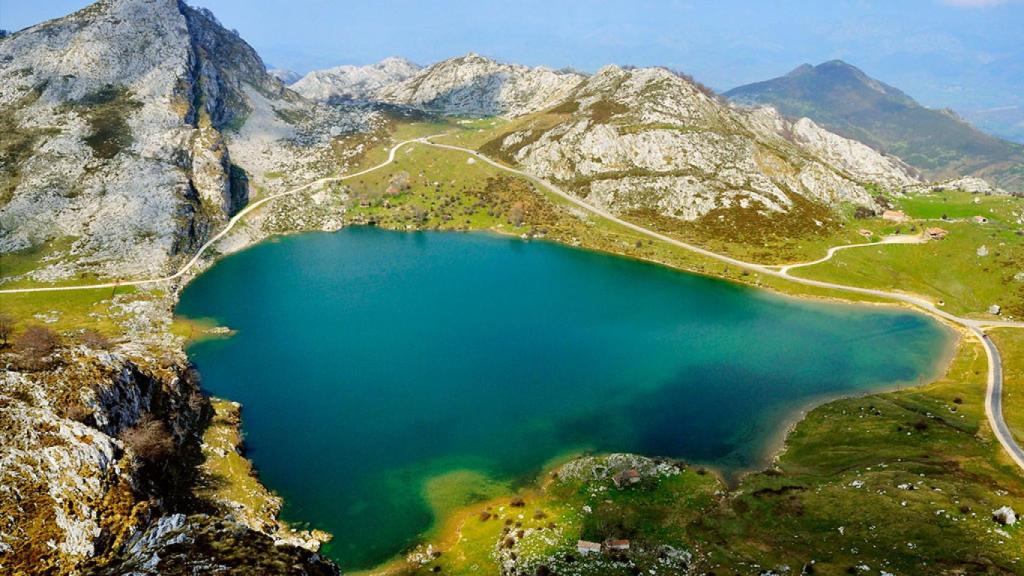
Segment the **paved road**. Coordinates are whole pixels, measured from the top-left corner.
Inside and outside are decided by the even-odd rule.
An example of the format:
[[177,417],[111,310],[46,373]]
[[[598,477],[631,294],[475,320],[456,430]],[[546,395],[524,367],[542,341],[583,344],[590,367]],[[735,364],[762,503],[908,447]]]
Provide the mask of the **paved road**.
[[1024,470],[1024,450],[1015,442],[1003,416],[1002,397],[1003,373],[1001,355],[991,339],[978,328],[973,328],[974,333],[979,337],[984,345],[989,362],[988,386],[986,394],[986,412],[989,422],[1007,453],[1020,467]]
[[[345,176],[323,178],[289,190],[266,197],[248,206],[233,217],[222,230],[199,248],[193,258],[174,274],[159,278],[73,286],[2,289],[1,294],[64,291],[105,288],[166,282],[182,277],[198,263],[202,255],[216,242],[222,238],[246,215],[263,204],[275,199],[299,193],[324,183],[346,180],[372,172],[392,163],[398,150],[407,144],[414,143],[463,152],[501,170],[516,174],[545,188],[567,201],[587,211],[624,227],[674,246],[753,272],[780,278],[803,285],[861,294],[907,303],[969,330],[984,344],[989,360],[989,370],[986,397],[986,414],[998,440],[1014,461],[1024,470],[1024,451],[1014,440],[1003,418],[1001,401],[1002,379],[1001,358],[995,344],[982,332],[985,327],[1007,327],[1024,328],[1024,322],[998,321],[983,321],[959,317],[939,309],[931,302],[918,296],[839,284],[791,276],[788,270],[812,263],[795,264],[778,267],[750,263],[687,243],[624,220],[601,208],[593,206],[544,179],[500,163],[474,150],[430,141],[432,136],[402,141],[390,149],[387,160],[373,167]],[[819,263],[832,257],[837,250],[859,246],[849,245],[830,249],[827,256],[813,263]]]

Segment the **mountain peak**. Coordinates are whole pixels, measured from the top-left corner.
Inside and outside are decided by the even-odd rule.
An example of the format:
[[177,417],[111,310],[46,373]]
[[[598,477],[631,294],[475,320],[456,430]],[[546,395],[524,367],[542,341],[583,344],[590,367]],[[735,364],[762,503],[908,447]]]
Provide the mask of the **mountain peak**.
[[841,59],[832,59],[819,64],[818,68],[837,68],[855,70],[860,71],[858,68]]
[[582,80],[585,76],[570,72],[557,72],[545,67],[531,68],[523,65],[502,63],[470,51],[463,56],[448,59],[425,68],[403,82],[383,88],[377,95],[380,100],[453,115],[486,116],[506,114],[516,116],[544,109],[557,99],[564,99]]
[[322,70],[315,70],[295,82],[291,88],[301,95],[311,99],[326,102],[337,102],[353,100],[372,100],[380,90],[407,79],[417,73],[421,67],[403,58],[397,57],[388,57],[376,63],[364,66],[344,65]]
[[[274,158],[249,152],[261,144],[245,132],[250,120],[263,121],[261,136],[274,143],[292,136],[294,124],[274,114],[277,110],[298,111],[291,118],[310,117],[312,105],[284,88],[266,69],[258,54],[234,32],[224,29],[208,11],[195,9],[177,0],[104,0],[67,16],[27,28],[0,42],[0,62],[19,62],[19,67],[0,66],[0,102],[14,104],[3,109],[12,132],[31,135],[31,144],[12,164],[26,176],[8,184],[9,201],[0,204],[0,251],[32,247],[61,234],[76,237],[73,252],[83,258],[59,274],[72,274],[86,270],[97,275],[155,275],[166,271],[247,202],[247,180],[239,172],[251,157],[272,163],[291,159],[285,146],[274,147]],[[35,122],[65,128],[52,133],[38,131]],[[81,213],[93,214],[95,224],[73,217]],[[230,152],[226,132],[232,131]]]
[[805,63],[795,68],[785,75],[785,77],[795,77],[800,75],[805,74],[814,70],[814,66],[808,63]]
[[990,177],[1003,188],[1017,190],[1022,186],[1020,179],[1007,165],[1020,162],[1021,152],[1011,144],[984,134],[947,112],[926,108],[898,89],[873,78],[857,67],[843,60],[833,59],[812,67],[802,65],[785,76],[738,87],[725,93],[728,98],[743,104],[774,106],[780,113],[793,117],[805,116],[841,135],[855,139],[878,150],[901,157],[933,179],[944,179],[961,175],[968,169],[977,174]]
[[465,55],[451,59],[452,61],[471,62],[498,64],[498,61],[475,52],[471,51],[465,54]]

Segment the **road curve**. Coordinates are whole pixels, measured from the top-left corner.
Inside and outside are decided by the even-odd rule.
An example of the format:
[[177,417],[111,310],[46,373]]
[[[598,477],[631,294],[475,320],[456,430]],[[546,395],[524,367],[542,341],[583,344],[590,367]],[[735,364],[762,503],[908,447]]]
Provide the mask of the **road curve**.
[[1008,454],[1018,466],[1024,469],[1024,451],[1015,441],[1003,417],[1002,396],[1003,374],[1001,356],[997,348],[988,335],[978,328],[971,329],[981,341],[985,348],[988,359],[989,373],[985,408],[990,425],[1001,443]]
[[873,242],[842,245],[829,248],[825,256],[816,260],[785,265],[775,266],[771,266],[771,268],[776,268],[784,274],[788,274],[791,269],[796,268],[807,267],[823,263],[829,260],[839,251],[854,248],[877,246],[887,244],[919,244],[925,241],[921,236],[913,235],[898,235],[894,236],[888,236],[877,242]]
[[989,368],[985,407],[987,417],[999,442],[1018,466],[1024,471],[1024,452],[1013,438],[1002,416],[1002,363],[997,347],[983,332],[984,327],[1005,327],[1024,328],[1024,322],[998,321],[981,321],[956,316],[939,309],[931,302],[918,296],[839,284],[793,276],[788,273],[790,269],[827,261],[839,250],[862,245],[850,245],[831,248],[825,257],[813,262],[774,267],[747,262],[684,242],[622,219],[603,209],[591,205],[542,178],[500,163],[472,149],[432,142],[428,136],[399,142],[389,150],[388,158],[379,164],[356,173],[341,176],[322,178],[277,194],[268,196],[251,204],[231,218],[225,227],[200,247],[192,258],[174,274],[159,278],[84,285],[11,289],[0,289],[0,294],[28,293],[110,288],[121,286],[141,285],[171,281],[181,277],[191,270],[210,247],[222,238],[246,215],[263,204],[275,199],[299,193],[321,184],[350,179],[375,171],[392,163],[398,150],[408,144],[415,143],[466,153],[498,169],[518,175],[545,188],[565,200],[587,211],[629,229],[674,246],[750,271],[809,286],[867,295],[909,304],[967,329],[979,339],[984,346],[989,360]]

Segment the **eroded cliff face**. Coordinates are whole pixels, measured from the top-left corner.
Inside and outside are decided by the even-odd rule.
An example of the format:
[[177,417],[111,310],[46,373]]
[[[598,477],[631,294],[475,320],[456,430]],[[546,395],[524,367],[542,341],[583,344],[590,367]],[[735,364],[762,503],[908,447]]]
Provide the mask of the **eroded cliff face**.
[[64,348],[40,359],[9,351],[0,355],[6,368],[0,379],[0,572],[18,574],[89,572],[119,574],[128,568],[142,574],[192,573],[217,567],[259,574],[258,567],[281,565],[281,573],[333,574],[334,568],[315,554],[223,516],[215,508],[195,497],[202,435],[211,414],[208,400],[200,393],[198,378],[182,354],[163,350],[158,358],[152,351],[129,345],[112,352],[79,346]]
[[[197,380],[181,357],[168,358],[163,362],[140,363],[137,356],[76,347],[61,350],[42,360],[29,361],[14,352],[2,355],[7,368],[0,378],[0,463],[0,503],[4,510],[0,541],[5,552],[0,560],[8,569],[40,572],[50,569],[66,572],[87,558],[101,559],[115,552],[123,541],[161,511],[185,506],[197,445],[197,434],[208,415],[207,401],[200,395]],[[160,454],[138,454],[152,446],[126,444],[125,438],[143,422],[152,420]]]

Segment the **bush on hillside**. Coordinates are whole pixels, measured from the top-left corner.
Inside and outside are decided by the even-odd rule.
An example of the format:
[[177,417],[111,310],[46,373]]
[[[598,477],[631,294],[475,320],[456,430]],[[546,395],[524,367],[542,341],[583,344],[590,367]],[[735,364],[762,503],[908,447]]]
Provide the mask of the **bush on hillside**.
[[31,325],[15,338],[14,343],[14,350],[30,359],[38,360],[50,355],[54,352],[61,342],[60,336],[54,331],[46,326],[38,325]]
[[125,429],[119,434],[119,438],[140,459],[150,462],[157,462],[169,456],[173,453],[175,446],[173,437],[168,428],[166,423],[156,418],[151,414],[145,414],[136,425]]

